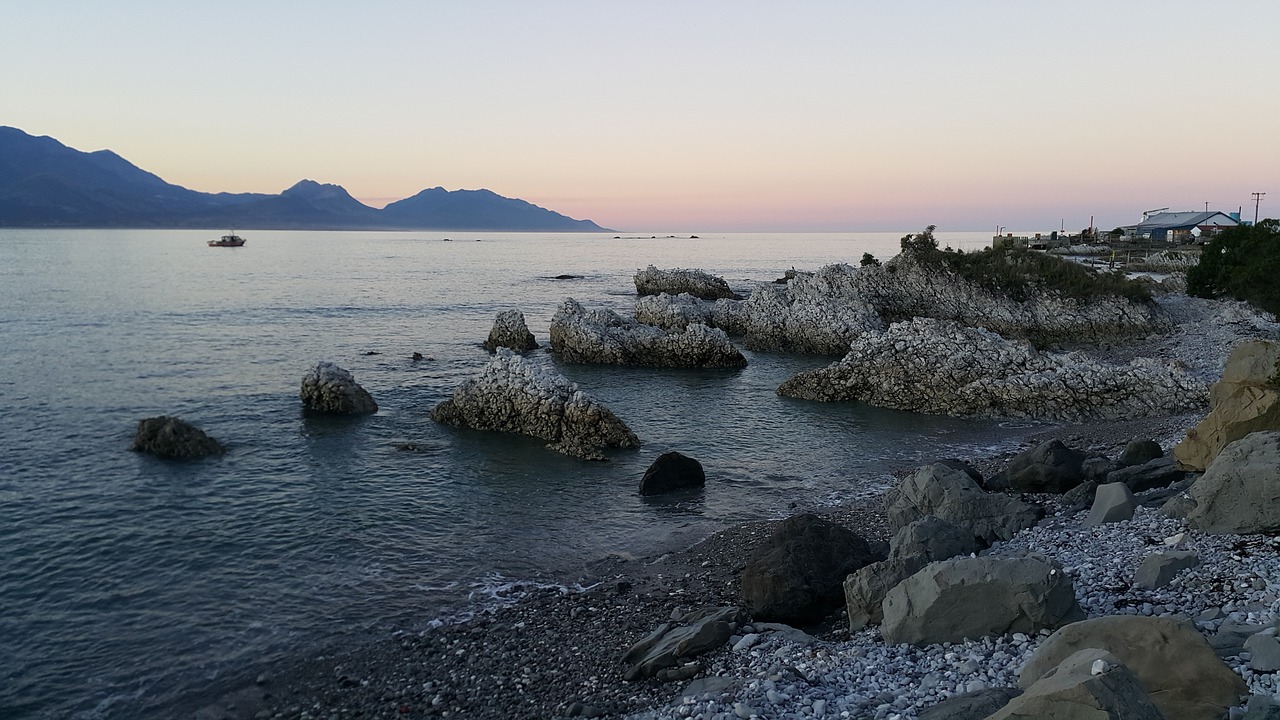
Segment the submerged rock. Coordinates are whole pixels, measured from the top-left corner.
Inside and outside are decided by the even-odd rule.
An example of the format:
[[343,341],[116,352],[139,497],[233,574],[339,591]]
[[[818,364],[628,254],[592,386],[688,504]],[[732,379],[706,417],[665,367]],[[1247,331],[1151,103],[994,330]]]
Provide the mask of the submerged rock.
[[665,367],[743,367],[748,363],[741,352],[732,344],[724,331],[694,323],[679,331],[666,331],[625,318],[608,309],[585,310],[573,298],[566,298],[553,317],[550,331],[551,349],[565,362]]
[[219,442],[191,424],[177,417],[161,416],[144,419],[139,422],[131,450],[147,453],[168,459],[191,459],[224,453],[225,449]]
[[304,376],[301,385],[300,396],[305,408],[317,412],[339,414],[361,414],[377,412],[378,406],[370,394],[355,381],[351,373],[333,363],[321,361]]
[[637,294],[644,296],[664,293],[675,295],[686,293],[694,297],[706,300],[714,300],[720,298],[736,299],[737,297],[723,279],[697,269],[677,269],[661,270],[650,264],[644,271],[637,271],[634,277]]
[[600,450],[607,448],[633,448],[639,446],[639,441],[633,432],[606,407],[549,367],[537,365],[505,348],[498,348],[495,355],[479,376],[467,381],[454,392],[451,398],[436,406],[431,413],[432,419],[445,424],[476,429],[518,433],[550,441],[549,448],[569,455],[586,459],[603,460]]
[[483,343],[483,347],[490,352],[495,352],[498,347],[504,347],[517,352],[524,352],[539,348],[538,343],[527,327],[523,313],[518,310],[512,309],[498,312],[487,340]]
[[777,389],[780,395],[823,401],[855,400],[882,407],[954,416],[1023,417],[1064,420],[1117,419],[1175,414],[1202,407],[1207,396],[1205,385],[1176,365],[1139,357],[1125,365],[1104,364],[1076,354],[1043,353],[1023,341],[1010,341],[988,330],[961,326],[955,322],[920,318],[894,324],[884,333],[868,333],[855,341],[846,357],[825,368],[799,373]]

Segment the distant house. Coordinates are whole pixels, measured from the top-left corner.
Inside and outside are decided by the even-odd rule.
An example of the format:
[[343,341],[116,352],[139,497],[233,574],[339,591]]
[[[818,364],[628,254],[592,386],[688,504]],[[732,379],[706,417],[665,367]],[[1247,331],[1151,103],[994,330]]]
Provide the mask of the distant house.
[[1226,228],[1241,224],[1237,217],[1216,211],[1200,212],[1196,211],[1174,212],[1156,212],[1145,217],[1143,221],[1135,225],[1123,227],[1126,239],[1135,240],[1139,239],[1176,244],[1195,242],[1200,238],[1211,236]]

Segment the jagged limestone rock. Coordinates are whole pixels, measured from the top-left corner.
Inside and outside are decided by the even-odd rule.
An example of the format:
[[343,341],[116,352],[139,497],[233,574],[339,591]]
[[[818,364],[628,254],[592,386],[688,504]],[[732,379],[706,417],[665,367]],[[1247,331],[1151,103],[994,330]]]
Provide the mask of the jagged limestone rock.
[[364,414],[377,412],[378,406],[370,394],[355,381],[351,373],[333,363],[320,361],[304,377],[301,383],[300,396],[305,408],[317,412],[336,414]]
[[504,347],[517,352],[524,352],[539,348],[538,343],[527,327],[523,313],[514,309],[497,312],[494,323],[487,339],[483,344],[484,348],[490,352],[495,352],[498,347]]
[[633,432],[607,408],[552,369],[536,364],[505,348],[498,348],[495,355],[478,377],[469,380],[456,390],[450,399],[436,406],[431,413],[433,419],[444,424],[477,429],[519,433],[550,441],[549,448],[573,456],[588,459],[604,459],[601,448],[638,448],[639,441]]
[[1007,340],[989,330],[961,326],[955,322],[920,318],[894,324],[884,333],[867,333],[854,341],[847,356],[828,367],[800,373],[777,389],[780,395],[823,401],[855,400],[882,407],[954,416],[1021,417],[1064,420],[1115,419],[1168,415],[1203,407],[1207,394],[1204,384],[1177,366],[1140,357],[1125,365],[1103,364],[1076,354],[1041,353],[1025,342]]
[[650,264],[644,271],[637,271],[634,277],[637,294],[642,296],[663,293],[674,295],[685,293],[704,300],[714,300],[720,298],[734,299],[737,297],[723,279],[697,269],[675,269],[661,270]]
[[666,331],[625,318],[608,309],[585,310],[573,298],[565,298],[553,318],[550,331],[551,349],[565,362],[663,367],[744,367],[748,361],[730,341],[725,331],[694,323],[679,331]]

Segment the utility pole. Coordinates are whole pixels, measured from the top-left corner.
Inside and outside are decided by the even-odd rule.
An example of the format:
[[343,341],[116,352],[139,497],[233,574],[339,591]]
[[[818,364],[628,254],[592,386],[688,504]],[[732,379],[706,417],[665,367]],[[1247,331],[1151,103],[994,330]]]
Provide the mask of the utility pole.
[[1255,213],[1254,224],[1256,227],[1258,220],[1258,210],[1261,198],[1267,194],[1264,192],[1253,192],[1252,195],[1255,202]]

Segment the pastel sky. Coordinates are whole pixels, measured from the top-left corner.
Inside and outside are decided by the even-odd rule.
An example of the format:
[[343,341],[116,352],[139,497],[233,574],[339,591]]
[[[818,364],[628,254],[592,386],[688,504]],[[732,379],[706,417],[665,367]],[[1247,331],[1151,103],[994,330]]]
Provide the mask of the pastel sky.
[[377,207],[428,187],[485,188],[618,229],[831,231],[910,230],[932,223],[946,230],[1049,230],[1130,224],[1157,207],[1253,211],[1251,192],[1266,191],[1261,215],[1280,216],[1280,3],[1273,0],[1052,2],[919,0],[819,2],[684,1],[285,1],[0,0],[0,122],[86,150],[108,148],[168,181],[203,191],[278,192],[303,178],[338,184]]

